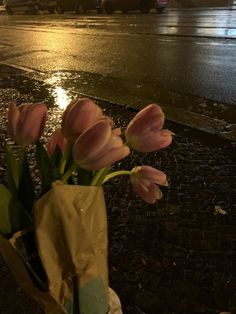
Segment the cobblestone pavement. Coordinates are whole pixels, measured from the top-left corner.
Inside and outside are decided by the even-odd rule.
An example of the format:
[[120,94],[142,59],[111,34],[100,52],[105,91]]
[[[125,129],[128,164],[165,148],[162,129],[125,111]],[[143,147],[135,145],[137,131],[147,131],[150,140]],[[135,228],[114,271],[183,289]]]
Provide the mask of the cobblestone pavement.
[[[131,169],[134,165],[147,164],[157,167],[168,174],[170,187],[163,189],[163,199],[154,205],[148,205],[134,194],[130,185],[125,178],[115,180],[104,186],[109,220],[109,251],[110,285],[119,295],[122,301],[124,314],[195,314],[199,313],[212,314],[230,310],[234,313],[236,305],[236,198],[235,180],[236,176],[235,143],[222,140],[214,136],[166,121],[166,126],[176,134],[173,144],[166,149],[148,155],[133,153],[131,157],[117,166],[121,169]],[[48,126],[50,134],[55,127],[55,123],[59,121],[61,112],[58,108],[53,106],[53,100],[50,94],[50,87],[17,75],[8,68],[0,76],[0,172],[1,182],[5,181],[5,174],[3,160],[3,140],[6,136],[5,123],[5,109],[9,101],[15,100],[19,103],[26,101],[45,101],[50,107]],[[36,313],[35,307],[16,285],[4,262],[0,259],[1,272],[0,302],[1,314],[27,314]],[[116,126],[125,126],[134,114],[134,110],[97,100],[97,103],[103,107],[107,114],[113,116]]]

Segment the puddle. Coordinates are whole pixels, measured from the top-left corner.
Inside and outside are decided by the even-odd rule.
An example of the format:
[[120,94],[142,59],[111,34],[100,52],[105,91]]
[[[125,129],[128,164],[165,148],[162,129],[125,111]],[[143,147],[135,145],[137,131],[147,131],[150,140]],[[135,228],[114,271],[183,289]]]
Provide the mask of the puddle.
[[[235,112],[235,105],[229,105],[215,102],[190,95],[184,95],[168,90],[167,90],[165,86],[156,85],[154,82],[151,86],[150,82],[143,82],[138,83],[126,78],[119,79],[86,72],[70,72],[65,71],[61,72],[51,72],[46,74],[46,82],[56,85],[58,80],[60,81],[61,87],[70,94],[75,95],[79,92],[83,91],[83,86],[88,86],[92,89],[94,88],[106,90],[108,96],[111,90],[122,95],[135,95],[136,98],[147,99],[153,99],[153,101],[172,106],[177,108],[181,108],[191,112],[193,112],[229,123],[236,123]],[[106,91],[103,98],[106,99]]]
[[[51,108],[61,111],[68,105],[71,100],[79,95],[88,94],[87,91],[103,89],[105,92],[103,99],[111,99],[110,94],[115,87],[117,93],[124,97],[127,104],[127,95],[132,95],[134,87],[134,82],[126,79],[120,80],[100,75],[83,72],[76,72],[61,71],[46,73],[42,75],[43,82],[36,79],[38,74],[29,74],[33,77],[26,77],[21,70],[12,69],[8,67],[3,68],[1,72],[0,83],[0,89],[5,89],[4,95],[0,93],[6,100],[14,100],[18,103],[30,101],[41,101],[46,103]],[[141,83],[135,83],[135,96],[138,102],[139,97],[148,99],[152,98],[154,102],[161,103],[165,109],[165,104],[170,104],[169,108],[166,107],[166,112],[175,107],[187,110],[187,111],[200,114],[211,118],[215,118],[228,123],[228,128],[223,131],[230,132],[232,125],[230,124],[235,122],[235,116],[233,113],[236,107],[222,104],[211,101],[198,98],[191,96],[182,95],[167,91],[159,86],[152,86]],[[121,106],[121,112],[124,112],[124,107]],[[129,112],[126,106],[125,112]],[[8,88],[8,93],[5,92]],[[132,103],[129,104],[132,108]]]

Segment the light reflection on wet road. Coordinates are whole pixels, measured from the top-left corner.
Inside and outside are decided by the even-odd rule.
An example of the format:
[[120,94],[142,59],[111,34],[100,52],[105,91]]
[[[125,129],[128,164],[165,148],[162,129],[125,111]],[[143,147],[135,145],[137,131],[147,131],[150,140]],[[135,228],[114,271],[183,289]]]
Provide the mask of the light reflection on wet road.
[[[76,93],[82,92],[86,94],[97,93],[103,95],[104,99],[112,98],[116,101],[126,99],[132,95],[132,101],[138,102],[142,99],[151,99],[155,101],[161,101],[190,110],[197,106],[197,112],[201,112],[206,103],[205,98],[216,102],[232,105],[236,103],[236,10],[170,10],[162,15],[152,13],[148,15],[134,14],[125,15],[118,13],[111,16],[94,14],[79,16],[74,14],[29,16],[23,15],[12,16],[0,15],[0,62],[6,64],[33,71],[45,78],[49,82],[55,78],[53,73],[59,73],[71,76],[71,89]],[[64,107],[70,96],[58,81],[53,92],[55,97],[62,100],[60,106]],[[233,118],[232,109],[228,111],[228,118],[232,123]],[[220,105],[217,110],[226,114],[226,108]],[[191,95],[198,98],[189,104],[189,99]],[[209,109],[209,114],[215,117],[216,107],[212,113]]]
[[43,15],[30,17],[23,15],[18,15],[13,17],[1,16],[0,21],[0,26],[21,26],[33,28],[45,27],[49,30],[58,29],[71,28],[91,30],[104,30],[107,32],[147,34],[186,36],[216,37],[229,38],[236,38],[236,10],[215,10],[189,11],[185,10],[179,11],[172,10],[160,15],[153,13],[148,15],[134,14],[122,15],[118,13],[112,16],[102,15],[92,15],[80,16],[73,14],[61,16],[56,15],[52,17]]

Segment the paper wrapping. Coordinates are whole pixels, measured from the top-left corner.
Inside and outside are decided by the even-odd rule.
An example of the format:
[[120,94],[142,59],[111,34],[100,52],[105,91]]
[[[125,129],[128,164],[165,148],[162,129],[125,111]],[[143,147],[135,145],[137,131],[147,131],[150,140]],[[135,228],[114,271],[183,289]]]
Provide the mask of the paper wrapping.
[[79,308],[78,314],[103,314],[108,313],[108,277],[107,254],[107,220],[106,209],[102,187],[79,186],[67,185],[60,183],[55,183],[50,191],[35,203],[35,228],[38,251],[44,268],[48,278],[49,289],[52,294],[68,313],[75,313],[76,302]]
[[[4,259],[11,273],[19,286],[26,294],[36,301],[46,314],[66,314],[66,311],[64,309],[49,292],[43,291],[37,288],[33,282],[31,277],[30,277],[24,262],[20,257],[15,246],[11,244],[12,243],[0,235],[0,252]],[[14,302],[14,300],[11,301]]]

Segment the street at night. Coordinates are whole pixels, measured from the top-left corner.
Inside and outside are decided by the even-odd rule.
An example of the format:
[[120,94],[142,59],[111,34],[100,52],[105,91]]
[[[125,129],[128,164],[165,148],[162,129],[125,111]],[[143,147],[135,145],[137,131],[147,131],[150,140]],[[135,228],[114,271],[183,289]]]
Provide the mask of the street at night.
[[73,14],[61,15],[43,15],[29,16],[24,14],[13,16],[0,15],[0,42],[1,48],[0,63],[10,65],[28,71],[33,71],[51,83],[64,77],[73,75],[78,81],[74,88],[77,92],[120,103],[135,104],[145,99],[180,108],[206,115],[230,123],[235,123],[235,110],[236,90],[235,86],[236,74],[235,62],[236,58],[236,10],[205,10],[192,11],[182,10],[171,10],[161,15],[154,12],[147,15],[138,14],[129,14],[125,15],[118,13],[112,15],[98,14],[91,14],[84,16],[80,16]]
[[[152,9],[148,15],[138,12],[106,14],[90,11],[85,14],[67,13],[62,14],[39,11],[35,16],[22,12],[9,15],[0,7],[0,234],[2,212],[6,216],[1,190],[9,179],[7,175],[9,164],[5,165],[5,140],[13,150],[18,149],[9,134],[9,112],[9,104],[16,102],[15,107],[23,103],[45,103],[47,110],[46,130],[40,140],[46,146],[49,138],[60,122],[64,110],[73,99],[88,97],[101,107],[101,112],[110,117],[109,123],[123,131],[137,112],[149,104],[159,104],[164,113],[157,132],[171,130],[171,144],[156,151],[133,150],[129,157],[110,167],[118,172],[123,168],[129,174],[138,166],[148,165],[165,172],[168,181],[154,184],[161,187],[160,198],[156,203],[146,202],[135,194],[132,181],[123,176],[104,181],[104,193],[108,219],[108,249],[109,285],[119,296],[124,314],[236,314],[236,308],[236,198],[236,169],[235,156],[236,122],[236,8],[223,6],[203,8],[168,7],[161,15]],[[13,252],[9,259],[0,235],[0,314],[106,314],[102,312],[82,312],[66,308],[65,304],[53,307],[56,298],[50,301],[46,277],[44,286],[29,283],[27,273],[16,270],[19,256],[14,260]],[[33,160],[34,148],[28,145],[29,165],[35,187],[35,195],[41,197],[36,165]],[[63,171],[60,176],[49,184],[79,182],[80,176],[62,181]],[[35,252],[30,252],[26,265],[33,278],[35,269],[29,265]],[[64,168],[68,173],[67,164],[73,156],[68,153]],[[68,272],[71,280],[78,270]],[[111,305],[109,314],[121,314],[120,309],[111,312]],[[53,155],[50,162],[55,162],[59,155]],[[119,144],[126,133],[120,132]],[[25,228],[19,237],[30,231]],[[46,249],[50,240],[46,238]],[[147,130],[154,132],[151,125]],[[100,297],[99,301],[104,302],[104,298]],[[127,140],[124,146],[131,144]],[[74,292],[79,287],[73,286]],[[65,260],[70,257],[67,252]],[[83,205],[79,210],[84,212]]]

